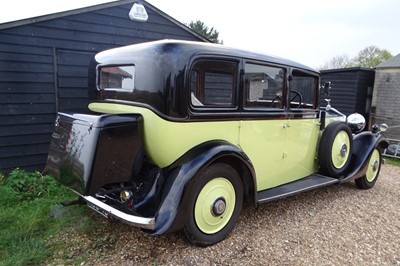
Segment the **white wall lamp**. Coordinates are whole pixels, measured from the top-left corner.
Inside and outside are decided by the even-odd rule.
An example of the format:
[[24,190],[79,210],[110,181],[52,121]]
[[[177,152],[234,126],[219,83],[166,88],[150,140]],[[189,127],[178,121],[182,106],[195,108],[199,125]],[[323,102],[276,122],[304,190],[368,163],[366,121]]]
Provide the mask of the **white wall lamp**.
[[141,2],[139,1],[134,3],[129,13],[129,18],[134,21],[142,22],[146,22],[148,19],[148,15],[145,8]]

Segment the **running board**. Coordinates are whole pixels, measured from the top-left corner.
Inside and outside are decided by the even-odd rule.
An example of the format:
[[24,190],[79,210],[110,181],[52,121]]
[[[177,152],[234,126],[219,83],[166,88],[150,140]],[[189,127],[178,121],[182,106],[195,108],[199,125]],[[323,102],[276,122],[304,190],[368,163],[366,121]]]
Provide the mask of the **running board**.
[[257,193],[257,199],[258,203],[262,203],[270,201],[279,199],[290,196],[306,191],[333,184],[341,182],[338,179],[321,175],[311,175],[302,179],[283,185],[273,188],[261,191]]

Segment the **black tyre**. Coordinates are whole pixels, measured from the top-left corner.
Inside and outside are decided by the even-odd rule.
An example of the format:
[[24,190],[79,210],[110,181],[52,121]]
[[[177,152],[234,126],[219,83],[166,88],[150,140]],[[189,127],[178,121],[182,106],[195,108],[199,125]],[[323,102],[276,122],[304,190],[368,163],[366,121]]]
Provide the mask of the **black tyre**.
[[237,172],[230,166],[226,164],[219,163],[210,166],[198,175],[195,179],[193,185],[194,190],[189,203],[189,215],[188,220],[184,228],[185,235],[191,243],[201,246],[207,246],[215,244],[226,238],[235,226],[238,220],[242,206],[243,200],[243,190],[242,183]]
[[337,178],[344,174],[348,168],[351,160],[352,146],[353,139],[350,127],[344,122],[334,121],[329,124],[322,135],[319,146],[319,151],[318,155],[320,167],[320,172],[326,175],[331,176]]
[[368,162],[368,166],[367,171],[365,175],[355,180],[356,186],[361,189],[368,189],[372,188],[375,184],[378,178],[380,171],[381,167],[382,159],[381,151],[377,148],[375,148],[371,154],[369,159]]

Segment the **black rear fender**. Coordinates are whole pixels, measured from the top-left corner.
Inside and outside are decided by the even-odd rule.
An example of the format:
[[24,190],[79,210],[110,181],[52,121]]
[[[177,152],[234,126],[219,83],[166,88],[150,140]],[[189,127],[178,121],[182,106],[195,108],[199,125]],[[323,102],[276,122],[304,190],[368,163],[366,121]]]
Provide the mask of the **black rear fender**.
[[219,162],[227,163],[234,167],[241,177],[245,193],[252,199],[256,199],[256,190],[255,173],[252,164],[248,158],[240,148],[225,141],[211,141],[202,144],[192,149],[184,155],[173,164],[165,170],[166,181],[158,211],[156,215],[157,227],[154,233],[161,234],[178,230],[182,228],[186,221],[188,208],[187,204],[188,202],[187,198],[192,194],[190,183],[202,169],[214,163]]

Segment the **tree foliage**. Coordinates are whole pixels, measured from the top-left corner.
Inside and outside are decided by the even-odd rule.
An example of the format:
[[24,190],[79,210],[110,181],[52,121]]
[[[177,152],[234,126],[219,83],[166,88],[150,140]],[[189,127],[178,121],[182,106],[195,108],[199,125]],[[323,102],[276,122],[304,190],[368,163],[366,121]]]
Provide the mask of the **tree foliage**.
[[328,61],[322,66],[320,66],[320,69],[335,69],[351,67],[352,66],[352,62],[350,58],[346,55],[345,54],[343,55],[339,55],[334,57]]
[[393,57],[393,56],[389,51],[385,49],[381,49],[375,46],[368,46],[359,52],[355,57],[351,59],[346,55],[335,56],[324,64],[325,65],[320,66],[320,69],[332,69],[354,67],[362,67],[373,68],[382,63]]
[[393,56],[388,50],[384,49],[382,49],[382,50],[375,46],[369,46],[359,52],[357,56],[354,59],[356,66],[366,67],[370,67],[373,68],[382,63],[393,57]]
[[196,32],[212,41],[214,43],[224,44],[222,40],[219,40],[219,32],[215,29],[213,27],[209,28],[209,27],[205,25],[205,23],[199,20],[195,20],[197,21],[191,21],[187,26]]

